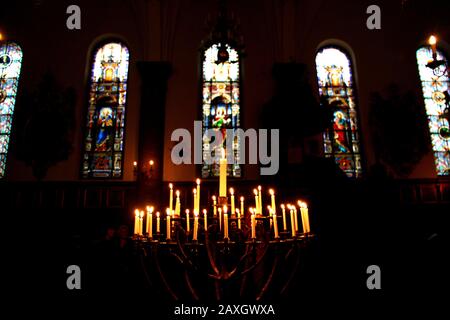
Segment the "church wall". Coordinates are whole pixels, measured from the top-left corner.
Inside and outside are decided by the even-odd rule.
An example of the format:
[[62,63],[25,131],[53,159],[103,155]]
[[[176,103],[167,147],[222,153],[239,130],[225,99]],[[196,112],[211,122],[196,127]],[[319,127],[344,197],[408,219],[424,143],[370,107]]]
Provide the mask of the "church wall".
[[[174,70],[168,84],[166,108],[163,181],[191,181],[200,174],[193,166],[174,166],[170,160],[170,151],[174,144],[169,138],[175,128],[186,128],[193,132],[193,121],[201,119],[200,104],[200,44],[210,31],[205,28],[206,15],[216,16],[216,2],[203,0],[169,1],[110,1],[107,8],[102,2],[80,1],[82,12],[82,30],[70,31],[65,28],[65,8],[71,3],[64,1],[51,5],[44,1],[39,8],[17,6],[2,27],[10,39],[18,42],[23,47],[24,57],[18,94],[37,85],[45,70],[50,70],[62,86],[75,88],[77,95],[74,151],[68,159],[49,169],[46,180],[78,180],[83,139],[82,134],[87,104],[87,78],[90,72],[90,52],[97,41],[110,35],[123,39],[129,47],[130,53],[124,171],[124,180],[134,180],[132,162],[138,158],[138,142],[140,95],[140,81],[135,62],[143,60],[169,60]],[[317,92],[314,60],[316,51],[324,41],[335,39],[346,43],[352,53],[364,154],[368,168],[377,160],[372,148],[369,126],[369,110],[370,94],[374,91],[381,91],[391,83],[398,83],[402,90],[411,90],[420,97],[421,91],[415,59],[415,50],[433,31],[448,39],[450,35],[447,29],[432,29],[434,22],[414,11],[401,12],[399,3],[392,1],[379,1],[382,11],[382,30],[370,31],[366,27],[368,1],[347,1],[338,3],[328,0],[310,2],[289,0],[239,1],[235,0],[230,2],[230,8],[240,20],[246,51],[242,66],[242,123],[244,128],[258,128],[261,107],[271,98],[273,92],[272,63],[293,61],[308,64],[311,83]],[[7,171],[9,180],[33,180],[31,169],[14,157],[13,141],[10,150]],[[431,150],[417,165],[409,178],[436,178]],[[245,166],[244,171],[245,179],[257,179],[259,170],[256,166]],[[439,13],[432,18],[445,20]],[[119,23],[112,23],[119,17]]]

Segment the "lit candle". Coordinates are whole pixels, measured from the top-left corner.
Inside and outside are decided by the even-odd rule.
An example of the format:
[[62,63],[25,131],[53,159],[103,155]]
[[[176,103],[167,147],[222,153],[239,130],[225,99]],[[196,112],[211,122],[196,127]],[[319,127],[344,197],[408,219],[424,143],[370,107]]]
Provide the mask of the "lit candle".
[[190,224],[189,213],[189,209],[186,209],[186,230],[188,234],[190,231]]
[[238,229],[241,229],[241,217],[240,210],[238,209],[236,209],[237,219],[238,219],[237,221]]
[[271,196],[271,207],[273,212],[272,213],[276,215],[276,208],[275,197],[275,193],[273,189],[270,189],[269,192]]
[[270,224],[270,228],[274,227],[273,226],[273,224],[272,215],[273,211],[271,206],[267,206]]
[[137,161],[134,161],[133,164],[133,168],[136,173],[137,171]]
[[231,216],[235,215],[235,203],[234,190],[235,189],[231,188],[228,190],[230,191],[231,199]]
[[156,233],[159,234],[160,232],[160,212],[156,212],[157,221],[156,228]]
[[286,218],[285,205],[283,204],[281,205],[283,220],[283,230],[286,231],[287,229],[287,223]]
[[194,211],[197,210],[197,189],[194,188],[193,191],[193,209]]
[[295,230],[297,233],[299,229],[298,228],[298,215],[297,210],[295,206],[295,205],[292,206],[294,213],[295,229]]
[[229,239],[228,228],[228,219],[227,206],[224,206],[224,210],[223,208],[224,214],[224,239]]
[[212,196],[213,204],[213,216],[216,217],[217,215],[217,205],[216,196]]
[[274,231],[274,235],[275,239],[279,238],[278,227],[277,221],[277,217],[275,213],[274,213],[272,209],[271,212],[273,220]]
[[256,239],[256,220],[255,213],[252,208],[250,208],[251,218],[251,237],[252,239]]
[[258,193],[257,189],[254,189],[255,201],[255,214],[258,213],[259,202],[258,197]]
[[298,201],[298,204],[300,208],[303,230],[304,233],[310,233],[310,227],[309,218],[308,207],[306,203],[304,202]]
[[240,211],[242,214],[243,216],[244,214],[244,198],[242,195],[240,198]]
[[176,201],[175,210],[175,214],[178,218],[180,215],[181,208],[180,201],[180,192],[178,189],[176,192]]
[[262,190],[261,186],[258,186],[258,195],[259,205],[259,209],[258,213],[262,215],[263,214],[262,209]]
[[219,229],[221,232],[222,228],[222,209],[220,208],[218,208],[219,218]]
[[205,209],[203,210],[204,218],[204,227],[206,233],[208,228],[207,215],[207,210]]
[[146,207],[147,211],[146,226],[146,233],[147,233],[149,238],[152,238],[152,214],[154,210],[154,208],[149,206]]
[[194,226],[193,241],[197,241],[198,227],[198,213],[196,209],[194,212]]
[[222,147],[222,157],[219,161],[220,166],[219,175],[220,173],[219,196],[222,197],[226,197],[226,189],[227,167],[227,161],[225,153],[225,151]]
[[288,209],[290,210],[290,217],[291,227],[292,237],[295,237],[296,233],[295,229],[294,212],[294,211],[291,206],[292,205],[288,205]]
[[200,181],[201,183],[200,179],[197,178],[196,181],[197,185],[196,200],[195,208],[193,209],[196,209],[198,213],[199,211],[200,213]]
[[169,208],[172,212],[173,208],[173,185],[171,182],[169,185],[170,190],[169,201]]
[[135,209],[135,219],[134,230],[134,234],[139,234],[139,215],[140,213],[138,209]]
[[166,225],[166,239],[169,240],[171,239],[171,211],[169,210],[167,210]]
[[139,235],[143,235],[143,222],[144,212],[145,211],[141,210],[139,218]]

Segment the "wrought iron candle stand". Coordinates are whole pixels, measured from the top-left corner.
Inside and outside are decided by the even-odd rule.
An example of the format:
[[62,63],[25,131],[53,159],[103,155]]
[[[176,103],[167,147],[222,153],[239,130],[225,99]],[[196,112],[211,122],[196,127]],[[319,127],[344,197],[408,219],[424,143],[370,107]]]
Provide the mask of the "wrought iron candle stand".
[[[258,301],[268,296],[280,297],[287,293],[288,289],[297,275],[301,271],[302,258],[315,236],[311,234],[298,233],[294,236],[289,232],[284,231],[280,232],[279,237],[275,239],[271,230],[270,216],[256,216],[256,239],[251,238],[251,229],[243,218],[241,222],[242,229],[237,228],[238,218],[233,216],[229,219],[231,228],[229,234],[229,238],[224,238],[219,226],[217,217],[208,218],[209,223],[206,232],[203,219],[199,220],[198,240],[192,241],[192,231],[188,232],[183,226],[187,224],[185,218],[176,217],[170,219],[173,225],[170,239],[166,239],[168,235],[160,233],[151,238],[146,235],[133,237],[136,252],[139,257],[143,272],[150,287],[156,290],[162,285],[173,300],[182,300],[205,301],[211,300],[222,301],[237,299],[246,299]],[[195,219],[191,217],[191,223]]]

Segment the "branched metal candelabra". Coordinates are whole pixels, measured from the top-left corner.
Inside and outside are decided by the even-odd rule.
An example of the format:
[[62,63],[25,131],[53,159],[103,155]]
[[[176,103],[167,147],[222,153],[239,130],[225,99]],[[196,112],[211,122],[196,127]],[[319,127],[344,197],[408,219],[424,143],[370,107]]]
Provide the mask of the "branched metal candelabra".
[[272,237],[272,217],[256,215],[256,234],[252,235],[248,219],[242,219],[242,228],[237,227],[239,218],[231,215],[229,237],[224,237],[217,217],[208,218],[209,224],[198,223],[198,240],[192,240],[192,233],[183,227],[187,223],[186,218],[174,217],[169,220],[172,225],[170,236],[157,232],[152,238],[147,235],[135,235],[133,239],[145,277],[152,288],[164,287],[173,300],[209,301],[214,296],[214,300],[221,301],[239,298],[259,301],[268,296],[281,296],[285,294],[301,269],[303,259],[314,236],[310,233],[281,231],[278,238]]

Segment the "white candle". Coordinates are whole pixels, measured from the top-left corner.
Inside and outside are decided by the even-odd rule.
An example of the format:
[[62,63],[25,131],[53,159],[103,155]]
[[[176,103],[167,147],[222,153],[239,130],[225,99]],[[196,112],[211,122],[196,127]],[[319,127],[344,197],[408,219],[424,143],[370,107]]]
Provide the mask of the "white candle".
[[216,217],[217,215],[217,205],[216,196],[212,196],[213,202],[213,216]]
[[287,229],[287,224],[286,217],[285,206],[283,203],[281,206],[282,210],[283,222],[283,230],[286,231]]
[[222,147],[222,157],[219,161],[220,168],[219,169],[220,178],[219,185],[219,196],[222,197],[226,197],[226,192],[227,168],[227,161],[225,153],[225,151]]
[[294,213],[295,229],[297,233],[299,229],[298,228],[298,215],[296,207],[294,205],[292,206]]
[[189,209],[186,209],[186,230],[188,234],[190,231],[190,224],[189,213]]
[[156,233],[159,234],[160,232],[160,212],[156,212],[157,220],[156,229]]
[[139,218],[139,235],[143,235],[143,222],[144,212],[145,211],[141,210]]
[[309,216],[307,204],[304,202],[298,201],[299,207],[300,207],[301,215],[303,230],[304,233],[310,233],[310,229]]
[[219,229],[221,232],[222,228],[222,209],[220,208],[218,208],[219,218]]
[[207,215],[207,210],[205,209],[203,210],[204,218],[204,227],[206,233],[208,228]]
[[151,239],[152,236],[152,214],[154,210],[154,208],[149,206],[146,207],[147,212],[146,223],[146,232]]
[[194,188],[193,191],[193,209],[194,211],[197,210],[197,189]]
[[258,192],[259,208],[259,214],[263,215],[261,214],[263,214],[262,209],[262,190],[261,186],[258,186]]
[[295,229],[294,212],[294,211],[290,205],[288,205],[288,209],[290,210],[290,217],[291,227],[292,237],[295,237],[296,232]]
[[201,183],[200,179],[196,179],[197,187],[196,198],[196,202],[195,209],[198,211],[196,212],[200,212],[200,181]]
[[225,205],[224,210],[224,239],[229,239],[228,228],[228,217],[227,208]]
[[197,241],[198,227],[198,213],[195,209],[194,214],[194,226],[193,241]]
[[232,188],[230,188],[231,201],[231,216],[235,215],[235,204],[234,189]]
[[257,189],[254,189],[255,201],[255,213],[256,215],[259,211],[258,208],[259,206],[258,193]]
[[275,239],[279,238],[278,228],[277,219],[276,213],[275,215],[273,211],[271,213],[273,220],[274,231],[274,235]]
[[134,230],[134,234],[139,234],[139,215],[140,213],[138,209],[135,209],[135,219]]
[[172,212],[173,208],[173,185],[171,182],[169,185],[170,190],[169,201],[169,208]]
[[176,201],[175,210],[175,214],[178,218],[180,215],[181,208],[180,201],[180,192],[178,189],[176,192]]
[[255,214],[252,209],[250,210],[251,214],[251,237],[252,239],[256,239],[256,219]]
[[238,209],[236,209],[237,219],[237,223],[238,229],[241,229],[241,217],[240,210]]
[[271,213],[276,214],[276,208],[275,197],[275,193],[273,189],[270,189],[269,192],[271,196],[271,207],[273,212]]
[[170,210],[167,210],[166,227],[166,239],[169,240],[171,239],[171,217]]

